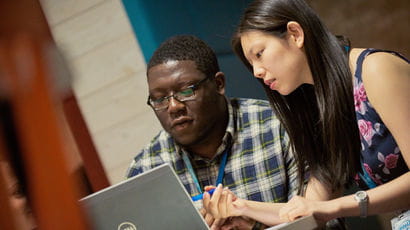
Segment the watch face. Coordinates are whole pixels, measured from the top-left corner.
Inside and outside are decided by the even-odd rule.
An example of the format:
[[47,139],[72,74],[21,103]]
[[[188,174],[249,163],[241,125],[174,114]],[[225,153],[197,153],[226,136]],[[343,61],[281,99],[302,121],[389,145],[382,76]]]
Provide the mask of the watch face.
[[366,192],[362,191],[360,191],[356,193],[357,199],[358,197],[361,201],[362,200],[366,199],[367,196]]

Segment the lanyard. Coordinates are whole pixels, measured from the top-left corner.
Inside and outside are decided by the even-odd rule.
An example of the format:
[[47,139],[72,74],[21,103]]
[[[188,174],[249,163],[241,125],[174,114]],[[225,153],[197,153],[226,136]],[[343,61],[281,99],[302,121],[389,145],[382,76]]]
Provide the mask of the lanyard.
[[363,181],[365,182],[369,189],[377,187],[377,185],[372,179],[365,169],[363,165],[363,163],[361,163],[363,173],[361,173],[359,172],[358,174]]
[[[184,152],[182,156],[184,162],[188,170],[188,171],[193,179],[199,193],[203,193],[203,192],[198,180],[194,171],[191,163],[186,153]],[[228,151],[230,151],[230,147],[228,147],[224,152],[222,156],[222,157],[218,173],[217,181],[216,182],[216,186],[219,184],[221,184],[224,176],[224,171],[226,166],[227,160]]]

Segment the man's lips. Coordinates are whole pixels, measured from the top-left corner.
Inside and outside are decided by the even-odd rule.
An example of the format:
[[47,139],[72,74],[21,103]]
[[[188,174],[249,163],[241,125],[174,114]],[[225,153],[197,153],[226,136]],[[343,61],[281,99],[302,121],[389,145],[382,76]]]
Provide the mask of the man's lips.
[[171,128],[175,128],[182,125],[192,121],[194,120],[188,117],[180,117],[178,118],[173,120],[171,124]]

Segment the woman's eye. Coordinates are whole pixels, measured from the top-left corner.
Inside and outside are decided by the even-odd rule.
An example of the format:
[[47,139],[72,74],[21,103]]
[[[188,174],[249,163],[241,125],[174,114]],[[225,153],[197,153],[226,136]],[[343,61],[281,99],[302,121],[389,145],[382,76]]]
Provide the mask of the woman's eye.
[[264,50],[260,50],[262,51],[257,52],[255,56],[258,58],[260,58]]

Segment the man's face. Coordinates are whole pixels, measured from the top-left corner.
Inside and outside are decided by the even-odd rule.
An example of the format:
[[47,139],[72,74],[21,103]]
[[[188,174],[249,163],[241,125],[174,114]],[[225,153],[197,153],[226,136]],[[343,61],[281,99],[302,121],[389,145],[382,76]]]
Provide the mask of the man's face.
[[[197,87],[195,91],[195,98],[192,100],[181,102],[172,97],[169,100],[169,104],[167,108],[155,111],[156,114],[163,128],[182,146],[187,147],[195,145],[204,142],[216,133],[216,129],[227,128],[219,124],[223,116],[227,116],[224,112],[224,88],[218,86],[215,76],[211,76]],[[148,72],[148,79],[149,94],[150,98],[154,100],[177,93],[196,83],[206,78],[206,75],[197,69],[194,61],[170,61],[153,67]]]

